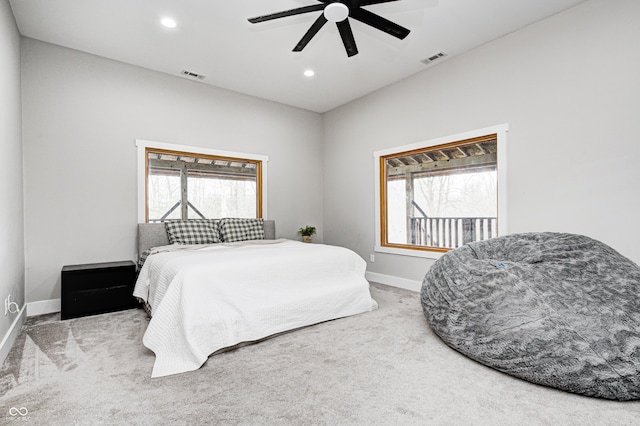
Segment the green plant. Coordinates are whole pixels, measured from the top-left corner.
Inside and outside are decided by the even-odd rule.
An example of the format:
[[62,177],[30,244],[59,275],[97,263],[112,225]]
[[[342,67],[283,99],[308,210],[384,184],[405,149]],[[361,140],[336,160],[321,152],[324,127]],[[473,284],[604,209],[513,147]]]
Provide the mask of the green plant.
[[307,225],[307,226],[298,230],[298,234],[299,234],[302,236],[311,236],[315,234],[316,232],[316,227]]

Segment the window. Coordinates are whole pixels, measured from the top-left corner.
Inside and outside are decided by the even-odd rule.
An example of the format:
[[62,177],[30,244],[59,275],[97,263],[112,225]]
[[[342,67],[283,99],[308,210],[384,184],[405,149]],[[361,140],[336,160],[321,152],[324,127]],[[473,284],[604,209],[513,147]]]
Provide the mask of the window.
[[500,126],[373,153],[376,160],[377,240],[376,251],[427,257],[433,257],[469,242],[483,240],[503,234],[505,230],[504,204],[505,186],[504,144],[507,126]]
[[138,141],[139,157],[143,170],[139,179],[144,183],[138,194],[142,196],[141,208],[143,215],[141,222],[161,222],[165,220],[234,217],[264,217],[263,170],[266,166],[267,157],[210,150],[198,150],[187,147]]

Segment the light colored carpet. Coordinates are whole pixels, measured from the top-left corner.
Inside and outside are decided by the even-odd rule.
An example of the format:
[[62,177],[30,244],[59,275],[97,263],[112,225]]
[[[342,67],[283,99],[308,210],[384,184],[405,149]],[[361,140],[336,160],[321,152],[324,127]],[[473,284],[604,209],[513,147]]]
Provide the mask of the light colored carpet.
[[[618,402],[584,397],[528,383],[485,367],[450,349],[429,329],[420,307],[419,294],[375,284],[371,293],[381,306],[377,311],[328,322],[281,335],[262,342],[212,356],[200,370],[157,379],[150,378],[154,355],[140,343],[148,320],[143,310],[132,310],[60,322],[58,315],[29,318],[0,373],[0,423],[15,424],[21,420],[48,425],[97,424],[338,425],[465,425],[631,425],[640,422],[640,401]],[[23,417],[15,410],[10,414],[11,407],[28,409],[28,414]]]

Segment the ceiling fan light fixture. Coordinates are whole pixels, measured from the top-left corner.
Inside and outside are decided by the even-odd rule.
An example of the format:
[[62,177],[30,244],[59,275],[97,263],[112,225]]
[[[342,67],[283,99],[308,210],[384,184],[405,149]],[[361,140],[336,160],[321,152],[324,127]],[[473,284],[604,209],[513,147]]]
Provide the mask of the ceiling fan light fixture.
[[349,10],[348,6],[342,3],[337,2],[329,4],[325,7],[323,12],[325,17],[328,21],[335,22],[341,22],[345,20],[349,15]]
[[177,27],[177,24],[175,20],[169,17],[165,17],[161,19],[160,22],[164,27],[172,29]]

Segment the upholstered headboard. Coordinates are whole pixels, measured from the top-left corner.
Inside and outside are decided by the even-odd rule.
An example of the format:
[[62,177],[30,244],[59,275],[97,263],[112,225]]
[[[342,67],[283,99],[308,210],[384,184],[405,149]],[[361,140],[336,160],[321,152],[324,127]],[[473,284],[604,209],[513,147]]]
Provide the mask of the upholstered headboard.
[[[167,236],[164,223],[138,223],[138,256],[146,250],[155,247],[157,247],[170,244]],[[265,239],[275,240],[275,220],[264,220],[264,227]]]

